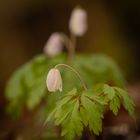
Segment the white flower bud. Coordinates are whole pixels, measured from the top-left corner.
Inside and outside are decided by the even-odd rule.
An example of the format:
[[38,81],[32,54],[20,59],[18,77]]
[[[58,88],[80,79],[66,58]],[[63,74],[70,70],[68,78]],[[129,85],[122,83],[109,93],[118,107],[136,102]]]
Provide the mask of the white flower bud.
[[63,37],[58,33],[53,33],[48,40],[44,48],[44,53],[47,54],[47,55],[52,57],[61,53],[63,48]]
[[69,26],[71,32],[75,35],[80,36],[84,35],[87,30],[88,26],[87,28],[87,14],[85,10],[81,8],[75,8],[72,12],[70,19]]
[[54,68],[50,70],[48,74],[46,82],[48,90],[48,91],[52,92],[56,92],[58,89],[61,93],[62,89],[62,80],[61,75],[58,69]]

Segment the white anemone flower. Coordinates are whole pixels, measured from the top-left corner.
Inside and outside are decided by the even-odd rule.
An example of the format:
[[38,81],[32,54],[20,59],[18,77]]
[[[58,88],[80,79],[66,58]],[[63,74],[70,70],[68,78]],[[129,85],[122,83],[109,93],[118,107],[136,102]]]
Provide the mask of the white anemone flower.
[[61,53],[63,49],[63,42],[64,44],[63,38],[60,33],[59,33],[55,32],[57,33],[53,33],[49,38],[46,44],[45,45],[44,49],[44,53],[51,57],[55,56]]
[[58,89],[61,93],[62,91],[62,80],[61,75],[58,69],[54,68],[52,68],[49,72],[47,76],[46,84],[47,84],[48,91],[52,92],[56,92]]
[[83,36],[87,30],[88,27],[87,22],[87,14],[85,10],[81,8],[77,7],[79,8],[75,8],[72,12],[69,23],[69,28],[72,33],[77,36]]

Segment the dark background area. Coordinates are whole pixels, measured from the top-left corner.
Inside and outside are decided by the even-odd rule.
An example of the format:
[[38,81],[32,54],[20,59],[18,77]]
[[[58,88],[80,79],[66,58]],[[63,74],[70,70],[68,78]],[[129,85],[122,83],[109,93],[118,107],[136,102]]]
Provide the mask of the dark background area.
[[70,14],[72,10],[75,6],[80,5],[87,10],[88,15],[88,19],[89,29],[85,36],[81,38],[78,38],[78,43],[77,52],[98,53],[102,52],[112,57],[120,66],[124,72],[129,84],[135,84],[139,83],[140,79],[140,13],[140,1],[136,0],[130,0],[126,1],[118,0],[110,1],[112,0],[76,0],[78,1],[70,0],[65,1],[63,0],[59,1],[51,0],[1,0],[0,3],[0,115],[0,121],[4,123],[6,101],[4,97],[4,90],[6,82],[10,76],[17,68],[37,54],[42,53],[44,45],[52,32],[64,32],[69,34],[68,25]]

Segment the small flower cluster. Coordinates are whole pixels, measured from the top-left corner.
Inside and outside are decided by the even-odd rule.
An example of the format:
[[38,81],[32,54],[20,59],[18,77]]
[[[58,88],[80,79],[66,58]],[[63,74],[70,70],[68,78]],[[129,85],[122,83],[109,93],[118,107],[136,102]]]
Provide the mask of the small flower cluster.
[[[86,32],[88,27],[87,26],[87,14],[85,10],[79,7],[76,7],[72,12],[69,23],[69,28],[72,35],[76,37],[77,36],[83,36]],[[72,50],[71,51],[70,49],[75,49],[75,46],[67,46],[71,40],[65,35],[61,33],[56,33],[58,32],[54,33],[53,33],[48,40],[44,48],[44,53],[51,57],[52,57],[61,53],[63,49],[63,46],[66,45],[69,49],[67,50],[70,50],[69,54]],[[48,91],[52,92],[56,92],[58,89],[61,93],[62,89],[62,80],[61,75],[58,69],[56,68],[57,67],[53,68],[49,71],[46,82],[48,90]],[[81,83],[83,83],[83,87],[86,88],[84,83],[81,79],[80,76],[77,71],[76,71],[71,67],[65,64],[61,64],[64,66],[70,69],[74,72],[75,72],[79,79],[80,79]]]
[[[78,7],[76,8],[72,11],[72,12],[69,23],[69,27],[71,34],[73,34],[75,36],[83,36],[86,32],[88,27],[87,26],[87,14],[85,10],[79,7]],[[60,33],[56,32],[52,34],[49,38],[44,48],[44,53],[51,57],[52,57],[61,53],[63,49],[63,46],[68,44],[65,41],[64,36]]]

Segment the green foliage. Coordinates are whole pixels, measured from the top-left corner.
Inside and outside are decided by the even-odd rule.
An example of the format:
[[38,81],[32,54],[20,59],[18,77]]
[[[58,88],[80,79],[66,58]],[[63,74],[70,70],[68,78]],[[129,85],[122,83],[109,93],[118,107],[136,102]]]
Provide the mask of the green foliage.
[[106,94],[110,101],[111,100],[113,99],[115,95],[115,91],[114,88],[107,85],[104,85],[103,91],[105,95]]
[[80,97],[74,94],[77,92],[76,89],[73,89],[72,91],[68,93],[68,95],[63,97],[57,104],[55,109],[51,112],[47,119],[47,121],[51,121],[50,120],[54,115],[55,119],[55,124],[58,125],[62,124],[62,131],[61,135],[64,136],[66,136],[66,139],[70,140],[74,138],[75,135],[81,135],[81,133],[83,129],[83,125],[81,121],[80,112],[79,114],[80,103],[78,97]]
[[[54,118],[56,126],[62,126],[61,135],[67,140],[73,140],[77,136],[81,137],[84,127],[88,127],[94,134],[99,135],[100,132],[102,132],[102,120],[107,106],[116,116],[122,104],[126,110],[127,110],[131,117],[135,117],[134,103],[133,103],[132,99],[128,96],[127,92],[115,86],[124,87],[125,81],[119,69],[115,63],[107,57],[103,55],[96,55],[92,56],[80,55],[75,56],[75,60],[72,65],[78,70],[80,74],[84,79],[87,84],[87,87],[93,87],[88,90],[79,92],[78,93],[76,89],[74,89],[71,92],[67,93],[68,90],[76,86],[79,91],[81,86],[73,73],[68,72],[64,69],[60,70],[63,78],[63,90],[62,94],[55,93],[51,94],[46,90],[46,77],[49,69],[59,63],[66,63],[66,55],[61,55],[53,58],[49,58],[44,55],[39,55],[24,65],[13,74],[8,83],[6,89],[6,96],[9,101],[8,112],[12,114],[16,119],[23,111],[25,104],[28,109],[32,110],[33,109],[40,104],[43,98],[47,101],[47,107],[46,112],[51,112],[47,118],[47,122],[52,120]],[[105,84],[100,84],[93,86],[98,83],[107,83]],[[59,100],[55,105],[58,98]],[[113,86],[109,86],[109,84]]]
[[82,111],[83,110],[84,110],[86,119],[88,119],[84,122],[82,123],[86,124],[88,122],[89,129],[93,131],[96,135],[99,135],[99,132],[103,131],[102,130],[102,122],[104,107],[105,106],[98,103],[93,99],[95,98],[88,98],[90,97],[86,96],[86,93],[83,93],[82,97],[81,98],[81,103],[83,107]]
[[[46,89],[46,77],[49,69],[59,63],[66,63],[66,55],[61,55],[53,58],[49,58],[44,55],[39,55],[23,66],[15,72],[9,81],[6,88],[6,96],[9,101],[8,112],[14,115],[13,117],[18,117],[22,112],[25,105],[29,109],[33,109],[40,104],[43,98],[47,101],[47,107],[46,112],[51,112],[47,118],[47,122],[52,120],[53,117],[56,126],[62,126],[61,135],[67,140],[73,140],[77,136],[81,136],[83,131],[84,127],[88,127],[94,134],[99,135],[100,132],[102,132],[102,120],[107,107],[115,114],[116,116],[122,104],[126,110],[127,110],[131,117],[135,117],[134,103],[130,97],[127,92],[115,86],[124,87],[125,81],[119,69],[115,63],[107,57],[103,55],[96,55],[92,56],[80,55],[75,56],[75,60],[72,65],[78,70],[80,74],[84,79],[87,84],[87,87],[92,87],[85,91],[80,91],[80,86],[81,86],[73,73],[68,72],[64,69],[60,70],[63,78],[63,90],[62,94],[56,93],[49,94],[49,93]],[[76,86],[78,90],[74,89],[68,93],[66,92]],[[105,84],[97,84],[99,83],[107,83]],[[59,100],[56,104],[56,102],[59,98]],[[111,84],[112,86],[107,85]]]
[[72,140],[77,136],[81,136],[83,131],[84,127],[87,127],[97,135],[101,132],[102,132],[102,119],[104,118],[104,114],[107,108],[109,107],[109,109],[115,114],[113,115],[117,115],[121,105],[122,104],[126,110],[127,110],[131,117],[135,118],[135,115],[134,104],[127,92],[120,88],[116,87],[112,87],[106,84],[101,84],[96,86],[92,89],[80,92],[79,92],[75,89],[74,89],[70,92],[64,96],[56,103],[56,107],[53,110],[49,115],[46,122],[49,122],[53,117],[55,120],[55,125],[61,125],[62,130],[61,131],[61,136],[64,136],[66,140]]
[[92,55],[79,55],[75,56],[74,66],[79,72],[82,77],[90,88],[92,86],[95,84],[102,83],[106,83],[113,86],[113,85],[115,86],[124,87],[126,82],[120,69],[114,61],[105,55],[103,54],[96,54]]
[[135,114],[136,116],[135,111],[135,107],[134,109],[135,105],[132,99],[125,90],[123,90],[117,87],[115,87],[115,89],[118,95],[118,97],[121,97],[123,101],[123,105],[124,107],[128,112],[130,116],[134,119],[135,119]]
[[110,101],[109,109],[110,107],[110,111],[111,109],[112,111],[116,116],[120,108],[121,103],[119,98],[120,97],[116,96]]
[[20,68],[16,71],[10,79],[7,85],[6,90],[6,97],[9,101],[9,105],[7,111],[15,118],[17,118],[22,112],[24,106],[26,105],[28,109],[32,110],[33,109],[38,105],[39,105],[41,101],[44,96],[46,96],[48,95],[44,93],[47,93],[46,84],[46,76],[49,69],[49,68],[53,66],[53,64],[56,64],[63,60],[64,60],[64,56],[58,57],[57,57],[51,62],[50,63],[49,58],[44,55],[39,55],[31,60],[31,61],[25,64]]
[[[6,97],[9,101],[8,112],[14,115],[14,117],[18,117],[22,112],[24,106],[31,110],[38,106],[44,97],[46,97],[48,109],[47,111],[51,110],[55,105],[54,103],[58,98],[58,94],[48,94],[48,92],[46,89],[46,77],[49,69],[59,63],[67,63],[65,55],[61,55],[51,58],[48,57],[44,55],[39,55],[32,59],[32,60],[25,64],[14,73],[10,79],[6,87]],[[92,87],[94,84],[101,83],[110,83],[113,85],[123,87],[125,83],[125,81],[122,75],[122,74],[117,66],[111,59],[104,55],[100,54],[95,54],[97,55],[77,55],[75,56],[75,60],[73,63],[73,67],[75,67],[79,72],[82,77],[87,84],[88,87]],[[76,86],[79,90],[81,86],[73,73],[70,72],[64,69],[61,69],[61,73],[63,78],[63,91],[62,95],[63,95],[69,90]]]
[[105,93],[109,95],[113,90],[113,93],[114,95],[112,99],[110,97],[108,101],[110,102],[109,103],[110,111],[111,109],[116,116],[117,114],[121,104],[121,100],[122,102],[123,107],[127,110],[130,116],[134,119],[135,119],[135,112],[134,103],[132,99],[125,90],[122,89],[117,87],[109,87],[108,85],[104,85],[104,89],[105,91],[106,87],[108,87],[108,91]]
[[[81,137],[84,126],[84,125],[87,126],[88,124],[90,128],[95,134],[99,134],[99,133],[102,129],[103,107],[104,109],[103,102],[101,106],[98,102],[94,101],[94,99],[96,99],[96,95],[95,97],[88,97],[84,91],[82,94],[78,94],[76,89],[74,89],[66,95],[57,103],[55,108],[54,109],[49,115],[47,119],[47,122],[51,120],[52,117],[56,118],[55,119],[55,125],[60,125],[60,123],[62,127],[61,136],[65,136],[65,139],[69,140],[73,140],[76,135]],[[90,94],[88,95],[90,96]],[[98,100],[100,100],[99,98]]]

